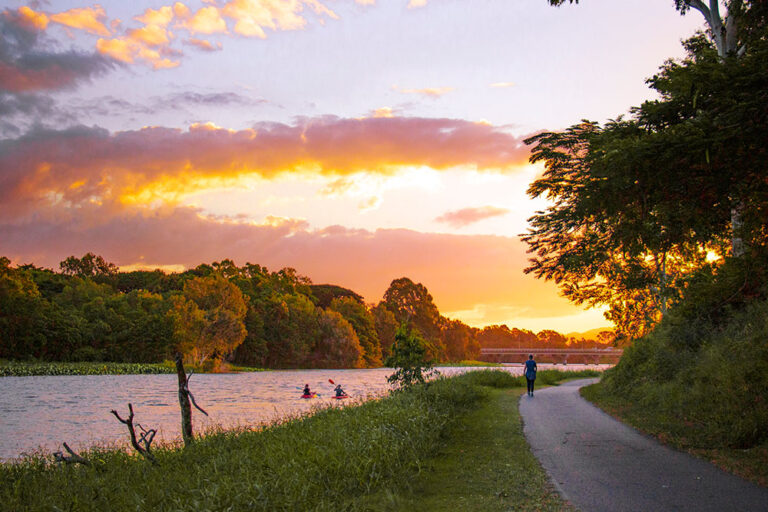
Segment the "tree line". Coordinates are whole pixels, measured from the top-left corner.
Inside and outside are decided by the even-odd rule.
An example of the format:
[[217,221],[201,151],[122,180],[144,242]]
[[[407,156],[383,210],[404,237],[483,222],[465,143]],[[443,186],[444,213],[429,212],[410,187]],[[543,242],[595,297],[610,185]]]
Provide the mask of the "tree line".
[[0,358],[70,361],[160,362],[181,351],[186,361],[200,367],[216,368],[223,362],[239,365],[273,368],[380,367],[384,362],[401,327],[418,335],[423,342],[428,359],[445,362],[478,359],[481,347],[515,347],[542,344],[553,347],[596,342],[569,339],[549,329],[538,333],[496,325],[478,329],[441,315],[426,287],[405,277],[393,280],[379,304],[367,304],[356,292],[336,285],[315,284],[289,267],[273,272],[263,266],[248,263],[240,267],[230,260],[200,265],[184,272],[166,273],[160,270],[120,272],[117,266],[90,252],[80,258],[70,256],[60,263],[59,272],[29,264],[13,266],[8,258],[0,256]]

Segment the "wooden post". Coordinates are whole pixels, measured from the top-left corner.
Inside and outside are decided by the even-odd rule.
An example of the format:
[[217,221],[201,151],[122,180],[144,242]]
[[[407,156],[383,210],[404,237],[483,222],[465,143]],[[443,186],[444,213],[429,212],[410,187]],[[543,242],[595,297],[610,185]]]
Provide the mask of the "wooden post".
[[187,378],[183,364],[182,353],[176,353],[175,358],[178,380],[178,394],[181,412],[181,429],[185,447],[191,445],[194,441],[192,428],[191,409],[187,382]]

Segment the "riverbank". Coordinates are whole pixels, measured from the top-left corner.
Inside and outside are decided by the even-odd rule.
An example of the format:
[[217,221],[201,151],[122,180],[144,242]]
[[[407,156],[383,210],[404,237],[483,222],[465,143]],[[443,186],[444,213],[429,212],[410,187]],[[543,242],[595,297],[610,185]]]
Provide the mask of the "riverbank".
[[[218,510],[226,508],[256,510],[356,510],[365,508],[366,499],[375,492],[398,497],[413,487],[413,481],[446,446],[452,446],[460,430],[453,429],[474,410],[479,410],[493,395],[487,385],[499,388],[522,387],[522,379],[501,371],[487,370],[436,381],[427,386],[362,403],[356,407],[332,408],[255,431],[223,431],[209,435],[185,450],[169,446],[156,448],[156,466],[122,451],[96,449],[80,454],[92,461],[92,466],[72,465],[60,467],[41,457],[33,457],[17,463],[0,465],[0,502],[13,510],[50,510],[54,508],[85,510]],[[541,373],[542,380],[569,378],[570,374],[554,371]]]
[[724,470],[744,478],[764,487],[768,487],[768,442],[745,449],[734,448],[725,446],[707,446],[690,434],[695,425],[681,415],[664,414],[657,409],[650,409],[639,402],[625,399],[606,391],[605,386],[598,383],[580,389],[582,396],[612,416],[666,445],[709,461]]
[[[50,376],[73,375],[119,375],[142,374],[169,374],[176,373],[175,365],[171,360],[163,363],[126,363],[104,362],[36,362],[0,360],[0,377],[13,376]],[[224,372],[217,373],[236,372],[265,371],[265,369],[248,367],[228,366]],[[187,369],[200,373],[209,373],[194,366]]]

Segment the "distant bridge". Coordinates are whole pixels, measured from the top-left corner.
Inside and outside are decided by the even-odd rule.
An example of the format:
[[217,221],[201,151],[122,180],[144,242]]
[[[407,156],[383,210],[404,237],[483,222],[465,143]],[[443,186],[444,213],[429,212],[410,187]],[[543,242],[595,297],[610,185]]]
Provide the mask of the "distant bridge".
[[589,362],[598,363],[602,361],[613,363],[617,362],[623,353],[623,349],[610,348],[600,349],[564,349],[533,347],[526,348],[482,348],[481,351],[480,359],[485,361],[502,363],[507,362],[522,362],[527,359],[530,354],[534,355],[535,359],[541,358],[554,359],[567,364],[569,356],[579,356],[579,359],[584,359]]

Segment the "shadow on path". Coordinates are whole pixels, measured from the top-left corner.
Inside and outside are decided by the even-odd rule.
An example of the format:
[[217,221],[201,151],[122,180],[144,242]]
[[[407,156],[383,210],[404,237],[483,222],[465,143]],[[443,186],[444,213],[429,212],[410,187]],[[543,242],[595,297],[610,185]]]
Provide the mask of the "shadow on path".
[[596,379],[574,381],[537,391],[534,398],[521,396],[519,409],[525,425],[524,432],[532,450],[550,476],[563,497],[585,512],[648,511],[768,511],[768,491],[742,479],[724,472],[707,462],[668,448],[614,419],[582,398],[578,391],[580,387],[593,383]]

